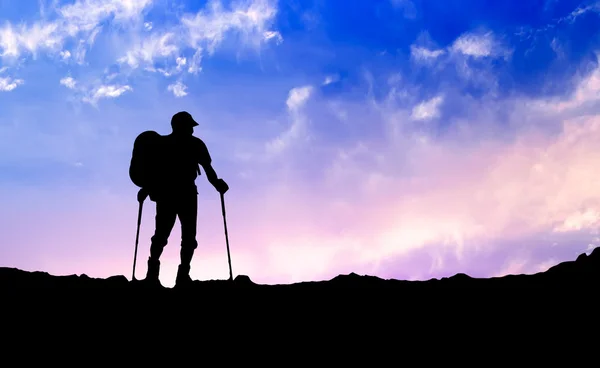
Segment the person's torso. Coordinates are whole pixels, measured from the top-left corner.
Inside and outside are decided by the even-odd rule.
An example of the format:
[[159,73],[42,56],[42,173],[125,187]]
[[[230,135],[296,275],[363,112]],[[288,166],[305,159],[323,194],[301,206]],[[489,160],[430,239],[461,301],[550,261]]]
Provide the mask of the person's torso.
[[161,144],[159,163],[161,176],[161,187],[171,189],[179,189],[183,190],[187,188],[191,190],[196,190],[195,180],[199,174],[198,167],[201,158],[198,156],[200,151],[198,148],[200,140],[193,136],[177,137],[173,135],[168,135],[163,137]]

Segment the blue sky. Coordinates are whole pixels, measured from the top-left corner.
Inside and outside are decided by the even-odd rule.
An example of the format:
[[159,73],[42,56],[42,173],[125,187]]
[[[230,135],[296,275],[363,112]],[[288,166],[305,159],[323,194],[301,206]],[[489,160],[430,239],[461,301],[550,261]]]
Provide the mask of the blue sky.
[[[136,218],[135,188],[126,175],[134,138],[145,129],[167,134],[171,115],[186,109],[201,123],[195,133],[208,144],[217,171],[233,188],[228,196],[234,267],[261,282],[285,282],[332,277],[339,273],[357,272],[411,279],[471,271],[481,277],[511,272],[536,272],[554,262],[570,259],[596,245],[600,214],[599,175],[595,173],[600,82],[598,60],[600,3],[593,1],[428,1],[406,0],[356,1],[177,1],[173,0],[21,1],[0,0],[0,193],[3,204],[0,255],[6,266],[103,276],[130,272]],[[227,271],[218,196],[200,177],[199,250],[192,273],[195,278],[225,277]],[[165,279],[175,272],[179,258],[176,229],[164,258]],[[145,207],[140,260],[146,258],[154,207]],[[34,222],[39,230],[27,230],[26,220]]]

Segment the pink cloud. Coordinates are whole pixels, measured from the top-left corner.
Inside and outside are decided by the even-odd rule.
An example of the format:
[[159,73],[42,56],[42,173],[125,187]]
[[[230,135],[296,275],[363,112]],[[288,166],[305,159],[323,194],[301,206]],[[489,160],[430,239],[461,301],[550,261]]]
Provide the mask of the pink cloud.
[[[553,262],[572,257],[570,251],[581,252],[599,243],[600,207],[600,116],[578,113],[578,109],[598,99],[598,95],[590,92],[587,98],[577,91],[572,99],[565,99],[560,112],[538,109],[544,102],[518,98],[472,105],[471,119],[454,123],[447,135],[435,139],[422,131],[406,129],[404,118],[410,115],[411,107],[374,106],[389,129],[385,139],[346,143],[318,151],[318,141],[305,139],[316,136],[315,125],[307,123],[302,145],[290,145],[281,155],[252,162],[252,152],[239,162],[239,172],[253,173],[241,179],[232,176],[236,167],[220,171],[232,187],[226,198],[234,274],[246,274],[260,283],[283,283],[331,278],[340,273],[354,272],[412,279],[446,276],[456,272],[472,272],[480,276],[494,276],[509,272],[538,272]],[[9,266],[58,274],[83,273],[100,278],[119,273],[130,277],[134,246],[137,205],[133,185],[129,193],[115,193],[97,188],[55,191],[31,190],[1,193],[3,202],[19,211],[3,214],[1,259],[10,260]],[[193,279],[228,278],[228,269],[219,198],[202,176],[198,180],[200,192],[198,236],[199,247],[191,267]],[[179,255],[179,229],[177,224],[164,254],[161,279],[166,286],[173,286]],[[146,202],[138,256],[137,277],[144,277],[154,214],[153,202]],[[508,121],[498,121],[491,112],[500,109],[511,109]],[[297,109],[295,117],[311,122],[310,110]],[[350,113],[344,124],[360,123],[361,117]],[[353,105],[338,102],[338,108],[350,111]],[[592,80],[582,82],[589,93]],[[25,220],[34,225],[25,229]],[[251,190],[244,186],[253,182]]]

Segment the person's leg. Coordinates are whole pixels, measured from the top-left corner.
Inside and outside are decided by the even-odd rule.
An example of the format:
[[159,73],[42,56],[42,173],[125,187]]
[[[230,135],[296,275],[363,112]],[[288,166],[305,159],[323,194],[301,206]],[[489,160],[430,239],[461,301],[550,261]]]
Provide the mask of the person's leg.
[[178,214],[181,225],[181,247],[180,256],[181,262],[178,270],[177,283],[188,281],[192,281],[189,277],[190,265],[194,252],[197,247],[196,233],[197,231],[197,194],[195,193],[181,199]]
[[155,231],[151,239],[150,258],[158,260],[162,254],[164,248],[168,243],[168,239],[173,229],[177,216],[175,201],[163,200],[156,202]]
[[148,260],[148,271],[146,279],[158,281],[160,266],[160,262],[159,260],[164,248],[168,244],[168,239],[175,223],[177,214],[173,201],[163,200],[156,201],[155,232],[151,239],[150,256]]

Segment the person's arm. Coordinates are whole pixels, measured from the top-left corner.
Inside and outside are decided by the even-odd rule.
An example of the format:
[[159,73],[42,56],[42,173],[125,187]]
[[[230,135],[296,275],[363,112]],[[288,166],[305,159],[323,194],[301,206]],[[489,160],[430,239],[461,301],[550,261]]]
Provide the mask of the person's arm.
[[228,191],[229,188],[226,182],[222,179],[218,178],[218,177],[214,169],[210,163],[207,163],[203,165],[202,166],[204,170],[208,181],[214,186],[216,190],[222,194],[223,194]]
[[229,187],[223,179],[218,178],[217,174],[212,166],[212,160],[209,153],[207,148],[203,142],[201,144],[201,151],[200,157],[204,158],[200,164],[204,170],[208,181],[213,185],[217,191],[223,194],[228,191]]
[[217,185],[218,177],[214,169],[210,163],[206,164],[203,164],[202,166],[205,172],[207,179],[212,185],[216,187]]

